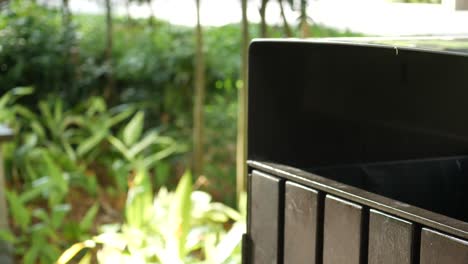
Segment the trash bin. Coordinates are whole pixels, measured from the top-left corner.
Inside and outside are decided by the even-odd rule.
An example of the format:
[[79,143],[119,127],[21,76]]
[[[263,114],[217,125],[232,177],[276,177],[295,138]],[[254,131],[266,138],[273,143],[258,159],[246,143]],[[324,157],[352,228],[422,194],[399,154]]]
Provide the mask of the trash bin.
[[302,41],[256,40],[250,46],[249,82],[248,161],[249,180],[248,225],[244,243],[243,260],[244,264],[297,263],[333,263],[468,264],[468,56],[462,53],[424,50],[380,45],[345,43],[330,41]]

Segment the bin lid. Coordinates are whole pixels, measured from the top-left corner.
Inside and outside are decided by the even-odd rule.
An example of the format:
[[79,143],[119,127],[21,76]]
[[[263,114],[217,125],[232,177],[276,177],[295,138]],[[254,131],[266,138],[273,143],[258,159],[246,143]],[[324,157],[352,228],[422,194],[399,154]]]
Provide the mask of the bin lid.
[[271,161],[304,168],[308,166],[442,157],[468,155],[468,54],[461,52],[422,49],[370,43],[365,44],[337,40],[267,40],[254,40],[250,45],[249,64],[249,113],[248,152],[250,160]]
[[464,53],[468,53],[468,36],[407,36],[403,37],[346,37],[324,38],[318,40],[322,41],[356,43],[385,45],[396,46],[402,48],[406,47],[409,48],[416,48],[425,50],[440,51],[448,51]]

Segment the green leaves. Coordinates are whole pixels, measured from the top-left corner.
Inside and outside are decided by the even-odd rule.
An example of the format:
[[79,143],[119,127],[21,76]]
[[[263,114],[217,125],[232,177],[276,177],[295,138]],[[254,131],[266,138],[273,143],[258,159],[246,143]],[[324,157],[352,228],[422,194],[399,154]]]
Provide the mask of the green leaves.
[[127,125],[122,129],[121,138],[110,134],[107,138],[108,142],[129,162],[132,170],[137,171],[141,169],[148,169],[157,165],[158,162],[178,152],[182,152],[185,150],[171,138],[165,136],[161,136],[155,131],[150,131],[145,134],[142,133],[144,125],[144,115],[142,111],[138,111],[133,117]]
[[23,231],[27,229],[31,222],[31,214],[26,206],[16,193],[11,191],[6,190],[5,194],[9,205],[12,218],[16,220],[18,225]]
[[168,219],[165,235],[166,247],[165,259],[169,257],[175,263],[183,263],[183,260],[186,255],[186,250],[185,246],[190,225],[191,218],[190,215],[192,204],[191,205],[192,183],[191,172],[186,172],[180,180],[175,193],[174,199],[169,208]]
[[105,139],[109,132],[105,129],[103,129],[95,133],[88,138],[81,142],[78,146],[77,151],[78,156],[82,156],[88,153],[92,150],[96,148],[98,145],[100,143]]
[[66,216],[71,210],[71,206],[68,204],[60,204],[62,205],[57,205],[52,208],[52,212],[50,222],[51,220],[51,226],[55,229],[56,229],[60,228],[63,224]]
[[[97,245],[96,244],[93,240],[85,240],[87,241],[77,243],[73,245],[64,252],[62,254],[58,259],[55,264],[63,264],[68,263],[82,250],[86,248],[93,248]],[[88,259],[90,258],[85,256],[84,259]]]
[[140,137],[143,130],[144,112],[140,111],[139,111],[131,120],[124,129],[123,134],[123,140],[126,145],[129,146],[135,143]]
[[[129,147],[124,144],[121,140],[113,136],[109,136],[108,139],[111,144],[128,160],[131,161],[135,161],[138,154],[139,154],[146,149],[152,145],[157,143],[158,141],[158,135],[155,133],[150,133],[147,135],[142,139],[131,146]],[[151,164],[146,164],[149,165]]]
[[16,102],[16,100],[22,97],[33,93],[34,89],[31,87],[17,87],[12,89],[1,97],[0,100],[0,109],[7,107],[10,104],[12,104]]
[[[17,100],[24,96],[31,94],[34,90],[30,87],[17,87],[7,92],[0,97],[0,123],[10,125],[10,126],[14,124],[16,120],[16,115],[24,109],[18,109],[15,104]],[[17,129],[17,126],[13,126],[11,127]]]
[[89,231],[92,226],[95,219],[99,210],[99,206],[100,207],[98,203],[95,203],[90,207],[84,216],[79,224],[80,229],[83,231]]
[[152,207],[153,195],[150,180],[147,173],[145,169],[139,169],[136,173],[133,183],[128,192],[125,211],[126,220],[129,226],[142,229],[151,221],[152,215]]
[[[94,157],[106,150],[103,146],[113,126],[117,126],[134,112],[134,108],[128,107],[108,111],[101,98],[93,98],[75,107],[65,107],[64,101],[58,98],[54,100],[43,100],[38,103],[40,114],[36,114],[29,109],[14,102],[20,97],[31,93],[31,88],[12,89],[0,98],[0,122],[11,122],[16,131],[21,131],[2,153],[6,159],[7,174],[14,177],[16,191],[5,190],[12,219],[12,229],[15,235],[1,234],[6,238],[12,238],[16,253],[24,263],[54,263],[60,252],[59,248],[68,243],[68,239],[82,239],[88,237],[100,207],[97,203],[90,207],[81,219],[70,218],[73,197],[67,200],[71,190],[76,192],[78,185],[91,194],[96,193],[97,185],[94,171],[90,169],[92,163],[97,161]],[[112,157],[113,152],[109,151],[106,158]]]
[[49,199],[49,206],[53,206],[61,202],[64,197],[68,191],[68,182],[66,176],[62,170],[54,161],[51,156],[48,152],[43,152],[43,158],[47,169],[48,175],[47,175],[53,183],[52,188],[48,193]]
[[[83,248],[95,248],[98,244],[102,245],[96,253],[99,263],[116,262],[175,264],[192,263],[223,264],[240,263],[240,244],[242,235],[245,231],[245,218],[238,212],[222,204],[213,202],[211,196],[204,192],[193,190],[192,179],[190,172],[186,172],[181,178],[174,192],[169,192],[165,187],[161,188],[154,199],[149,183],[149,178],[146,171],[140,169],[136,174],[127,197],[126,214],[125,222],[121,225],[108,225],[102,227],[102,232],[91,240],[75,244],[63,253],[58,262],[64,264],[73,259]],[[235,221],[230,230],[226,232],[224,227],[228,221]]]

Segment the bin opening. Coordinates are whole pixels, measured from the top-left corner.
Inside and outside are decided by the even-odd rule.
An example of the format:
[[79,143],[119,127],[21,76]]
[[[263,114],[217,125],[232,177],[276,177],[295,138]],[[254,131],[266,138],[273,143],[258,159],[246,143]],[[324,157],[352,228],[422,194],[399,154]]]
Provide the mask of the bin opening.
[[468,84],[468,55],[404,48],[395,53],[395,47],[344,43],[310,42],[282,42],[265,40],[252,43],[250,49],[249,82],[248,159],[285,165],[301,169],[380,195],[463,221],[468,223]]
[[454,218],[463,221],[468,222],[468,211],[466,207],[468,200],[468,156],[450,157],[435,159],[412,160],[359,164],[331,166],[312,168],[306,170],[321,176],[399,201]]

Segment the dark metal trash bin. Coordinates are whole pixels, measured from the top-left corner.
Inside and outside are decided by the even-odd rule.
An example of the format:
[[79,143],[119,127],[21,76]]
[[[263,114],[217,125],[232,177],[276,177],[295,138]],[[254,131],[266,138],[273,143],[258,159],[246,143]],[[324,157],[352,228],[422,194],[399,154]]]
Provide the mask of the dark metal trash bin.
[[244,240],[244,264],[297,263],[333,263],[468,264],[468,56],[458,53],[441,52],[384,46],[312,41],[290,41],[260,40],[252,43],[250,49],[249,90],[249,204],[247,233]]

